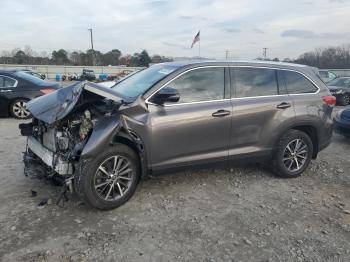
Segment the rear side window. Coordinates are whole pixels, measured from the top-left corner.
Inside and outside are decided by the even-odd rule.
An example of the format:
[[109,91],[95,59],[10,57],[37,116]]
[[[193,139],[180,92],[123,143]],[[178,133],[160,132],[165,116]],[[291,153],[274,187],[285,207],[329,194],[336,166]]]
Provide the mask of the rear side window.
[[276,77],[276,72],[274,69],[258,68],[253,68],[239,67],[234,69],[234,76],[236,91],[236,97],[246,97],[263,96],[278,95],[278,87]]
[[219,68],[214,67],[210,68],[206,68],[196,69],[188,72],[184,74],[177,78],[168,85],[174,88],[178,91],[180,95],[180,100],[176,103],[184,103],[206,101],[215,100],[219,100],[224,98],[225,88],[225,77],[224,68]]
[[291,71],[280,70],[278,71],[279,77],[285,84],[287,88],[289,94],[313,93],[317,91],[317,87],[309,80],[306,77],[299,73]]
[[14,86],[16,82],[14,79],[6,77],[7,76],[0,76],[0,88],[13,87],[14,87]]

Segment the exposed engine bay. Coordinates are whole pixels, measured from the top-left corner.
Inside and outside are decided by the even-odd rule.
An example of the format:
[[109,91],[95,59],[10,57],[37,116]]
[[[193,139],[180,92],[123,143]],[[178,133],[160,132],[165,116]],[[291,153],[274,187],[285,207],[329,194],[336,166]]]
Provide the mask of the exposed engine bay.
[[75,102],[73,109],[62,118],[52,123],[48,123],[34,116],[32,123],[20,124],[21,134],[28,137],[27,148],[26,152],[24,153],[25,175],[42,175],[46,177],[55,177],[57,180],[57,175],[63,181],[73,176],[82,151],[88,140],[95,126],[99,120],[112,115],[116,113],[122,104],[122,101],[115,101],[90,92],[80,93]]

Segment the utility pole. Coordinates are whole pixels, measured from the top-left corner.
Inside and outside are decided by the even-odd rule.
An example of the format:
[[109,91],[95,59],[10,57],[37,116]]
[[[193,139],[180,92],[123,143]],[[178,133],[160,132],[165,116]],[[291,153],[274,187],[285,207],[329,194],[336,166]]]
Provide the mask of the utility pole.
[[92,30],[94,29],[89,28],[91,29],[88,29],[90,32],[91,45],[92,53],[92,63],[94,66],[94,54],[93,39],[93,35]]
[[267,49],[269,48],[263,48],[263,55],[265,61],[267,57]]
[[225,54],[226,60],[228,60],[229,54],[229,50],[226,50],[225,52],[226,56]]

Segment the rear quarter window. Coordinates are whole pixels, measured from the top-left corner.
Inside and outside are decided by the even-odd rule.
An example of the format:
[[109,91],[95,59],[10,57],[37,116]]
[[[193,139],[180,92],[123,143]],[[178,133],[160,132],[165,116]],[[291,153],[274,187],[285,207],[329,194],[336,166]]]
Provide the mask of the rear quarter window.
[[303,75],[300,73],[292,71],[280,70],[278,71],[279,77],[279,79],[284,82],[285,85],[289,94],[295,94],[314,93],[318,91],[317,87],[308,79]]
[[234,68],[234,79],[236,91],[236,97],[240,98],[247,97],[265,96],[278,95],[278,87],[276,78],[276,74],[274,69],[260,68],[240,67],[236,67],[238,68]]

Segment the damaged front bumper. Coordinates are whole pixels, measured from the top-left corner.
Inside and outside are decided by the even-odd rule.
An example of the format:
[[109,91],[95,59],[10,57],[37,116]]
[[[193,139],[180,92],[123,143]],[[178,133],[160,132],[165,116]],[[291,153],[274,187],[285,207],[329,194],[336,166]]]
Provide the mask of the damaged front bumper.
[[64,160],[60,155],[47,149],[37,140],[32,136],[28,137],[27,145],[28,149],[44,163],[55,172],[61,175],[72,175],[74,171],[73,168],[73,164],[68,161]]

